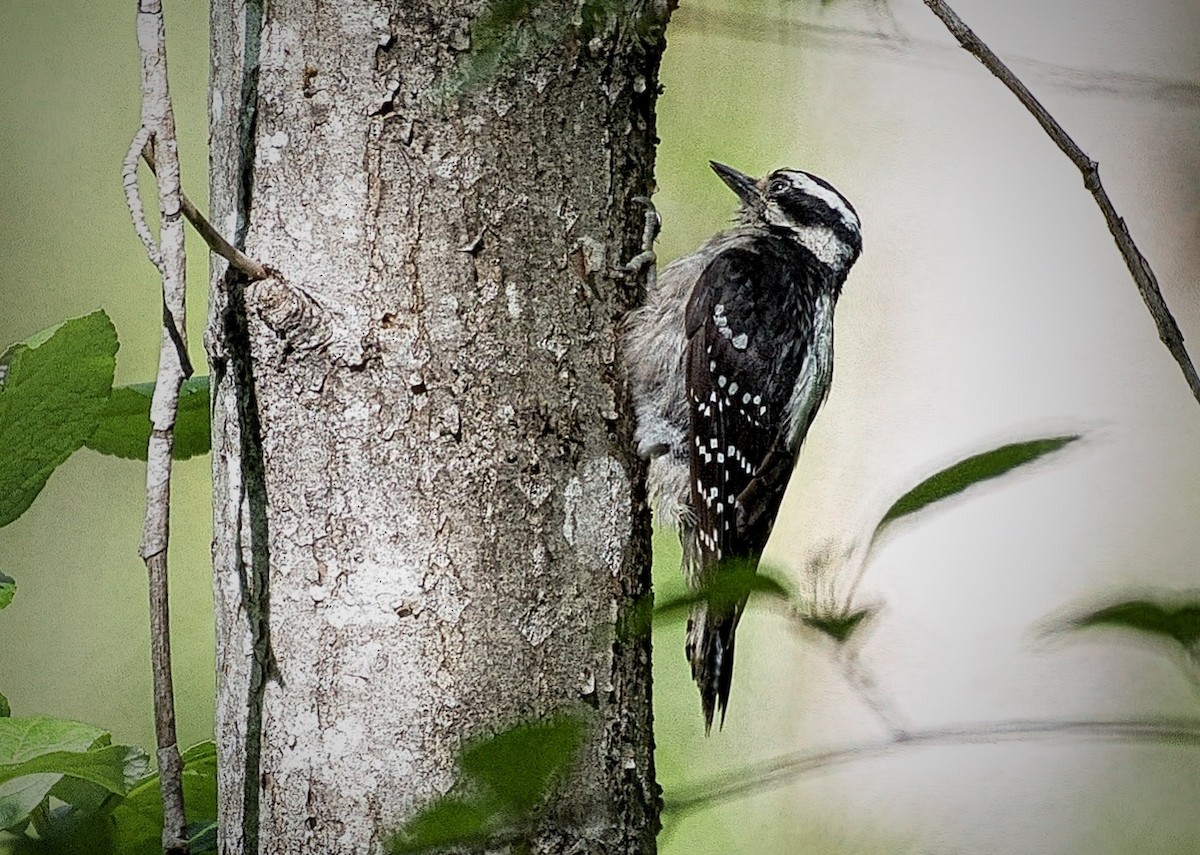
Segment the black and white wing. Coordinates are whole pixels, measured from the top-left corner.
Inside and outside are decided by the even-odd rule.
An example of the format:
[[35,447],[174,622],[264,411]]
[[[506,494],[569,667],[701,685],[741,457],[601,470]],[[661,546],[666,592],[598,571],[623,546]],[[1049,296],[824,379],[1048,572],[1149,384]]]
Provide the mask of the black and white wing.
[[[789,409],[812,334],[811,288],[796,279],[807,274],[803,261],[764,242],[747,240],[719,253],[699,278],[686,313],[686,375],[690,422],[690,495],[695,518],[696,582],[703,586],[725,567],[754,568],[770,533],[794,463],[796,446],[788,437]],[[696,608],[689,623],[688,652],[708,727],[718,705],[724,715],[731,685],[735,632],[745,600],[735,603],[711,601]]]

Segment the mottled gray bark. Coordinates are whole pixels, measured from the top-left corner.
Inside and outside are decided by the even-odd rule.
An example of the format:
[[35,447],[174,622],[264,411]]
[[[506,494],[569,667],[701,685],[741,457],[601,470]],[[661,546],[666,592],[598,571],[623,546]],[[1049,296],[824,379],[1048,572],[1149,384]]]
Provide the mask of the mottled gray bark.
[[560,32],[492,81],[439,109],[430,95],[470,43],[481,0],[395,3],[216,0],[213,6],[212,199],[214,223],[280,276],[249,285],[217,272],[209,341],[213,378],[221,852],[358,853],[377,851],[386,834],[454,780],[453,756],[464,738],[555,710],[587,711],[595,725],[579,769],[554,804],[531,852],[652,853],[658,806],[652,759],[649,641],[616,639],[613,622],[621,607],[649,590],[649,530],[639,465],[631,453],[631,415],[617,355],[617,324],[639,295],[613,269],[638,251],[642,210],[630,200],[651,190],[655,102],[666,3],[534,3],[539,30]]

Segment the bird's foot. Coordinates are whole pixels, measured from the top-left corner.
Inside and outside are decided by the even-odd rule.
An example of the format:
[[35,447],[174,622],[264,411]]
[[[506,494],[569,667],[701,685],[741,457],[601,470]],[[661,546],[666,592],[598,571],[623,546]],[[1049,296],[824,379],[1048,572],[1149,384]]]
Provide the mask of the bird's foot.
[[646,208],[646,212],[642,240],[642,250],[624,265],[618,268],[619,273],[628,277],[642,275],[644,280],[644,286],[648,292],[656,286],[656,263],[657,259],[653,246],[661,227],[661,218],[649,197],[645,196],[637,196],[632,199]]

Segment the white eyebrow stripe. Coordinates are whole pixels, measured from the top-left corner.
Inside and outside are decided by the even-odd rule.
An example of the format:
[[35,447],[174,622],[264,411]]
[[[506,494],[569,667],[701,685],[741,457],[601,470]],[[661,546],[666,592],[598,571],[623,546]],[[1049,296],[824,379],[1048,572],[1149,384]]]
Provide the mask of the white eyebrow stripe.
[[790,172],[789,176],[796,185],[805,192],[825,202],[832,209],[837,212],[845,224],[855,230],[860,230],[860,222],[858,217],[847,205],[845,199],[835,192],[818,183],[805,173],[797,171]]

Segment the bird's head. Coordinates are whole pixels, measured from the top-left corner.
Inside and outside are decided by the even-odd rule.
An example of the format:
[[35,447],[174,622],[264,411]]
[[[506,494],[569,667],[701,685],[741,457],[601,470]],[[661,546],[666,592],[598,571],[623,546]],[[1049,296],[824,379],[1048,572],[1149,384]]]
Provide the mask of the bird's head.
[[779,169],[757,180],[721,163],[710,161],[711,167],[742,202],[738,220],[745,225],[755,225],[785,232],[808,249],[821,261],[833,269],[842,272],[848,271],[862,252],[861,222],[852,204],[825,180],[806,172],[793,169]]

